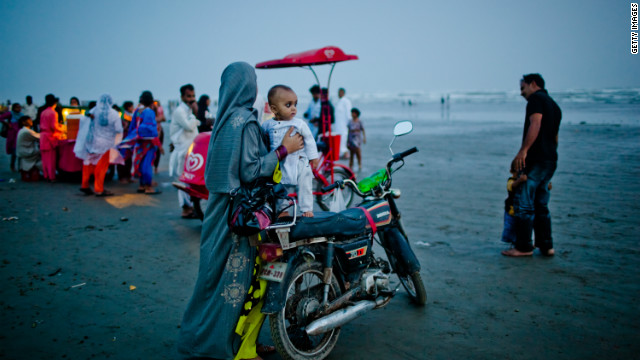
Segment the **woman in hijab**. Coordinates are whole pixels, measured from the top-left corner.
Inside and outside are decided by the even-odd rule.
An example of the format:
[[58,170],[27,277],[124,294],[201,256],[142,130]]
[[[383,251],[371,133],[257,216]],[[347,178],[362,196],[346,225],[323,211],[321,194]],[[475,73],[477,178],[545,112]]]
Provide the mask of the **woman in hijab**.
[[[122,137],[122,126],[119,115],[113,108],[113,100],[111,96],[106,93],[100,96],[97,106],[90,110],[89,115],[82,118],[74,150],[76,157],[83,159],[82,184],[80,190],[87,195],[91,195],[95,192],[96,196],[106,196],[113,195],[113,193],[104,189],[104,180],[110,163],[111,155],[111,150]],[[89,186],[90,176],[94,175],[94,192]]]
[[199,272],[194,291],[183,318],[178,346],[179,352],[187,358],[246,359],[260,359],[255,342],[265,317],[260,312],[262,302],[252,307],[248,301],[250,288],[256,292],[264,291],[264,287],[251,282],[256,262],[256,249],[250,245],[247,237],[241,237],[230,232],[226,221],[229,209],[229,191],[262,177],[271,178],[278,162],[283,160],[285,155],[303,148],[303,138],[297,134],[292,137],[290,128],[280,147],[270,152],[264,140],[264,135],[257,119],[257,111],[252,108],[257,94],[256,73],[248,63],[236,62],[228,66],[222,73],[217,121],[212,132],[207,158],[205,177],[206,185],[210,192],[202,229]]

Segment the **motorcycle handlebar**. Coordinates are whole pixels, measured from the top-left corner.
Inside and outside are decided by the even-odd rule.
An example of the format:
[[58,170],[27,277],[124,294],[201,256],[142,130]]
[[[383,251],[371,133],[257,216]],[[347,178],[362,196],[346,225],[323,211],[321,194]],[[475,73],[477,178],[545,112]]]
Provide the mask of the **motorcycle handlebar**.
[[398,160],[402,160],[403,158],[416,152],[418,152],[417,146],[407,150],[401,153],[400,153],[393,155],[393,160],[398,161]]
[[[324,187],[321,189],[324,194],[339,187],[348,186],[352,188],[359,196],[366,196],[357,188],[357,183],[349,179],[345,179],[343,180],[339,180],[334,183]],[[395,154],[392,158],[387,165],[387,171],[390,177],[391,173],[389,169],[392,164],[397,161],[402,161],[405,157],[419,151],[416,146],[401,153]],[[390,182],[386,185],[389,186]]]
[[325,193],[330,191],[340,186],[341,182],[342,181],[338,181],[334,183],[322,188],[322,192]]

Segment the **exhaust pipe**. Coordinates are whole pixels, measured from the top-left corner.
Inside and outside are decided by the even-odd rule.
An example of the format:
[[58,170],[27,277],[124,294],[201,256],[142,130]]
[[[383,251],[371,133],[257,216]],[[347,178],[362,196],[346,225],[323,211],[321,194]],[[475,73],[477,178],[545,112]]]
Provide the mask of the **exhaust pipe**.
[[377,304],[376,301],[363,300],[354,304],[355,305],[341,309],[310,323],[305,330],[308,335],[318,335],[332,330],[343,325],[352,320],[375,308]]

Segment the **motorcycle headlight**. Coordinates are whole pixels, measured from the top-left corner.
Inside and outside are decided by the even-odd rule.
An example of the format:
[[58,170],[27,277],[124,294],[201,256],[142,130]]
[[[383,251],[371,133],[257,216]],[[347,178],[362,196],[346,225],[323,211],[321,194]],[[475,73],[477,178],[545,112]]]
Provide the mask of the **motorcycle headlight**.
[[391,195],[396,199],[400,198],[401,196],[401,190],[399,189],[390,189]]

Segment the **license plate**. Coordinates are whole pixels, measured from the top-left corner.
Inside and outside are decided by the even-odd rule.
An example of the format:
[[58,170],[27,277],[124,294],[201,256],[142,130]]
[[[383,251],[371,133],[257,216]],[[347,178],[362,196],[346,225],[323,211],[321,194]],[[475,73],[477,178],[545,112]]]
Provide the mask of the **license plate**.
[[284,278],[286,271],[287,267],[287,263],[275,262],[267,262],[262,268],[259,278],[262,279],[277,282],[281,282]]

